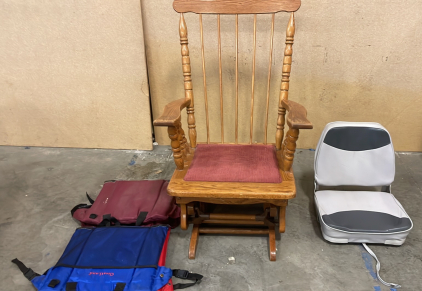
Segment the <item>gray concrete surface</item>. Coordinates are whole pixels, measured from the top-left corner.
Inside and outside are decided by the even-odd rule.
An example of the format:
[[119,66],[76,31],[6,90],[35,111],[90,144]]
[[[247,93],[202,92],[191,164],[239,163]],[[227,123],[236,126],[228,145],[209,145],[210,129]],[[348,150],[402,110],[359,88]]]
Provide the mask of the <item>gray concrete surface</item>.
[[[0,290],[35,290],[10,261],[16,256],[38,272],[42,273],[57,261],[78,224],[71,217],[69,211],[76,204],[85,202],[85,191],[95,196],[100,191],[103,181],[111,179],[169,179],[174,169],[171,154],[168,147],[161,146],[151,152],[133,151],[42,148],[0,147]],[[201,284],[188,290],[365,290],[391,290],[379,283],[374,277],[375,262],[357,244],[341,245],[332,244],[323,240],[315,216],[313,197],[313,150],[298,150],[294,164],[298,190],[297,197],[288,205],[286,231],[277,243],[277,262],[268,261],[268,244],[266,236],[200,236],[196,260],[188,260],[187,253],[191,231],[183,231],[179,228],[172,231],[167,258],[167,266],[173,268],[185,268],[205,275]],[[383,263],[381,273],[385,280],[401,284],[403,290],[422,290],[422,235],[421,226],[422,153],[397,153],[396,158],[396,177],[393,187],[393,192],[413,219],[414,227],[404,245],[399,247],[376,245],[372,248]],[[236,264],[228,264],[228,257],[236,257]]]

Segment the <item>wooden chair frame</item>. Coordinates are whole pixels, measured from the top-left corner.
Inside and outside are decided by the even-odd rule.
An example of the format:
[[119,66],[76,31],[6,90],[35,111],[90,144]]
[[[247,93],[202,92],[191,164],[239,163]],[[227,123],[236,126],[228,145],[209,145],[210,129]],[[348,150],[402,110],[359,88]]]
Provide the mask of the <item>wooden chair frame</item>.
[[[176,168],[168,188],[169,194],[176,197],[176,201],[181,207],[181,228],[186,230],[191,222],[193,226],[188,258],[195,259],[198,235],[202,233],[245,234],[269,234],[270,261],[276,261],[276,247],[275,234],[276,228],[282,234],[285,230],[285,216],[288,199],[295,198],[296,190],[292,168],[296,144],[300,129],[311,129],[312,125],[306,118],[306,109],[297,103],[288,100],[288,95],[295,28],[294,13],[300,6],[300,0],[216,0],[212,1],[198,0],[174,0],[173,8],[180,13],[179,29],[184,81],[185,97],[166,105],[163,114],[153,122],[155,126],[167,126]],[[221,143],[224,143],[223,103],[220,22],[220,14],[236,14],[236,86],[235,143],[238,144],[238,14],[254,14],[254,44],[252,81],[250,145],[252,143],[255,75],[256,31],[257,13],[272,13],[272,20],[266,106],[265,139],[264,144],[267,144],[267,134],[272,56],[274,31],[274,14],[280,11],[291,12],[286,32],[286,45],[284,53],[280,91],[275,145],[282,183],[189,182],[183,179],[192,161],[197,143],[192,84],[187,28],[183,13],[192,12],[199,14],[204,91],[206,113],[207,143],[210,143],[208,108],[203,37],[202,13],[217,14],[218,28],[221,123]],[[209,204],[260,204],[264,204],[263,212],[258,215],[207,212]],[[213,228],[200,226],[204,224],[251,225],[255,228]],[[186,108],[189,140],[188,142],[181,124],[181,111]],[[284,139],[284,131],[286,120],[289,128]]]

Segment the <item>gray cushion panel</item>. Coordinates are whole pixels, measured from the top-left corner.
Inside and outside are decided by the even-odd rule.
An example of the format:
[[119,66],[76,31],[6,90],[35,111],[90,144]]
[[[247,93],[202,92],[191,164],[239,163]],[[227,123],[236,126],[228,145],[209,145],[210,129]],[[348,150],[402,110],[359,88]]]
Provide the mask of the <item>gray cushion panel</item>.
[[323,215],[322,218],[325,224],[333,228],[339,229],[344,231],[353,232],[378,233],[391,233],[409,230],[412,226],[410,219],[406,217],[397,217],[386,213],[369,211],[360,211],[356,210],[354,211],[348,211],[338,212],[328,215]]
[[326,135],[324,139],[324,143],[336,148],[349,151],[361,151],[375,149],[383,147],[391,143],[390,137],[388,133],[384,130],[379,128],[369,127],[361,127],[348,126],[344,127],[336,127],[329,130]]

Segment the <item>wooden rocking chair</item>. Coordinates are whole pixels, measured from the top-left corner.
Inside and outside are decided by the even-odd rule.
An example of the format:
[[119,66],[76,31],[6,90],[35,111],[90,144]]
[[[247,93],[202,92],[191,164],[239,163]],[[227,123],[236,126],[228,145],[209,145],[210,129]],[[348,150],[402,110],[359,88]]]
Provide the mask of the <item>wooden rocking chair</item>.
[[[276,261],[276,243],[275,239],[276,223],[281,234],[285,231],[285,214],[288,201],[296,196],[296,189],[292,166],[297,141],[300,129],[312,129],[312,125],[306,118],[306,108],[288,99],[289,81],[292,59],[292,50],[295,28],[294,13],[300,6],[300,0],[175,0],[173,4],[174,9],[181,14],[179,28],[184,81],[185,97],[172,102],[166,106],[162,115],[154,121],[154,126],[167,126],[174,158],[177,167],[168,186],[168,193],[176,198],[176,202],[181,206],[181,228],[187,230],[189,223],[193,223],[189,252],[189,258],[194,260],[199,234],[269,234],[270,261]],[[206,88],[202,14],[217,14],[221,110],[223,110],[221,45],[220,26],[220,14],[234,14],[236,21],[236,82],[235,143],[224,143],[223,122],[221,117],[222,137],[221,142],[211,143],[209,135],[208,102],[205,94],[207,137],[206,144],[197,143],[197,136],[194,111],[194,98],[192,88],[191,71],[186,24],[183,13],[192,12],[199,14],[205,93]],[[238,142],[238,14],[254,14],[254,42],[253,55],[250,142],[246,145]],[[253,125],[257,14],[272,14],[272,22],[270,44],[265,131],[265,141],[260,144],[252,143]],[[276,129],[276,144],[267,144],[267,136],[270,84],[273,47],[275,14],[280,11],[291,12],[287,28]],[[264,210],[260,215],[224,213],[213,212],[209,206],[215,204],[233,204],[237,205],[254,204],[264,204]],[[181,125],[181,111],[186,107],[189,139],[188,143]],[[283,142],[286,110],[288,111],[287,122],[289,128]],[[226,224],[232,227],[204,227],[203,224],[219,225]]]

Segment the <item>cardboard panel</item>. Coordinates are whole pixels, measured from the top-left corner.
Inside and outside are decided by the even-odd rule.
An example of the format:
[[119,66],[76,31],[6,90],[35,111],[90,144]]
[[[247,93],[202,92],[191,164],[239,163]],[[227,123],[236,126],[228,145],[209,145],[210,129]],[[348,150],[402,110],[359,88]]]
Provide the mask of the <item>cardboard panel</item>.
[[111,0],[40,1],[36,0],[0,0],[0,119],[0,145],[134,149],[152,149],[150,111],[140,3],[138,0],[115,1]]

